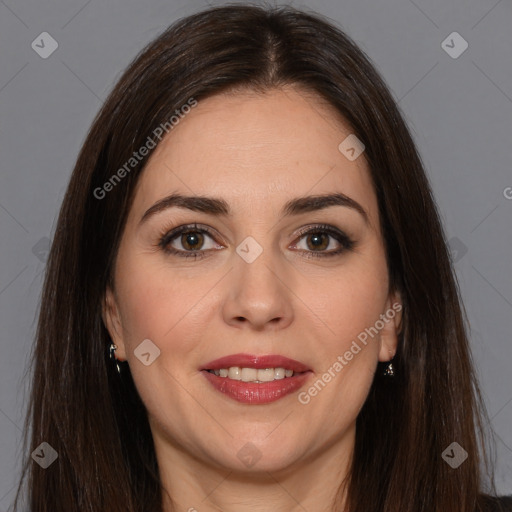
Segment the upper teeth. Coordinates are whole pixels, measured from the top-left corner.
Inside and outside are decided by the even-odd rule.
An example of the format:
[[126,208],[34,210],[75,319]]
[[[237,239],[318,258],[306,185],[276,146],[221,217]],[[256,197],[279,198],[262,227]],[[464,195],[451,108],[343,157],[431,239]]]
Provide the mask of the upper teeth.
[[294,372],[290,370],[282,368],[272,368],[260,369],[241,367],[231,367],[228,369],[223,369],[213,370],[216,376],[227,377],[234,380],[240,380],[246,382],[268,382],[273,380],[282,379],[286,377],[292,377]]

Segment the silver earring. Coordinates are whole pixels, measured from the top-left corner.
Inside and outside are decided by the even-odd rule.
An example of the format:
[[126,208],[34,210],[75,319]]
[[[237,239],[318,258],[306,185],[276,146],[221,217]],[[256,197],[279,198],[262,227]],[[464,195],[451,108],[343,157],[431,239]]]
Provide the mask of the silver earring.
[[386,367],[383,373],[383,376],[390,377],[394,377],[395,375],[395,370],[392,362],[389,362],[389,363]]
[[115,351],[117,348],[117,346],[113,343],[111,343],[109,347],[109,356],[111,360],[115,361],[115,363],[118,374],[121,374],[121,369],[119,363],[119,362],[115,356]]

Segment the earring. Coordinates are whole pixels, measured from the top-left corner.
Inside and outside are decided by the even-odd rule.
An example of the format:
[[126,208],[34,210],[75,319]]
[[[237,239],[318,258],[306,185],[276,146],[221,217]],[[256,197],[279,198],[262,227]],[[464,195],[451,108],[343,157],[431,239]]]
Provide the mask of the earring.
[[109,356],[111,360],[115,361],[115,363],[118,374],[121,374],[121,369],[119,363],[119,362],[115,356],[115,351],[117,348],[117,346],[113,343],[111,343],[109,347]]
[[384,376],[393,378],[395,375],[395,370],[392,362],[389,362],[382,374]]

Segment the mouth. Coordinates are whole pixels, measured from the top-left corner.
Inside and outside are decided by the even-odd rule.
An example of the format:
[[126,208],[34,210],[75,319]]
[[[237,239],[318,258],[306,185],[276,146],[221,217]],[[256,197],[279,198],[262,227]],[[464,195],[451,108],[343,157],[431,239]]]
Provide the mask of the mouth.
[[234,366],[229,368],[223,368],[216,370],[211,369],[207,371],[219,377],[246,382],[253,382],[257,383],[270,382],[276,380],[280,380],[302,374],[302,372],[297,373],[290,369],[286,369],[281,367],[258,369],[250,367],[238,367]]
[[278,400],[299,389],[313,372],[304,364],[289,358],[278,355],[264,355],[260,356],[245,354],[234,354],[208,363],[199,369],[203,373],[214,389],[239,402],[247,404],[264,404]]

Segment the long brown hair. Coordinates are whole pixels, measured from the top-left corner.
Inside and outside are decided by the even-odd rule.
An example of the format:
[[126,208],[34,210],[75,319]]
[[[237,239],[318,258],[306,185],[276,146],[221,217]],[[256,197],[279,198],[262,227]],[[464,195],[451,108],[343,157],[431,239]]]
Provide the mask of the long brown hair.
[[[44,470],[27,457],[17,497],[18,504],[25,480],[31,512],[81,511],[142,512],[162,510],[162,492],[152,438],[146,414],[127,367],[119,376],[108,357],[110,338],[102,320],[102,304],[107,284],[111,284],[117,249],[138,180],[151,151],[112,185],[104,198],[97,193],[163,123],[192,98],[199,101],[217,93],[245,89],[262,91],[293,84],[322,98],[337,110],[363,143],[376,194],[392,287],[400,291],[403,303],[403,322],[395,358],[396,378],[390,383],[377,375],[357,420],[354,457],[346,488],[348,509],[355,512],[470,512],[484,509],[483,489],[486,476],[495,490],[485,449],[486,412],[475,377],[467,335],[467,327],[443,229],[421,160],[400,111],[380,76],[367,57],[346,34],[318,15],[288,7],[234,5],[211,8],[178,21],[145,48],[127,69],[97,115],[79,155],[59,215],[46,271],[33,358],[33,378],[25,441],[28,455],[44,440],[58,452],[58,461]],[[455,441],[470,455],[456,470],[443,460],[442,452]]]

